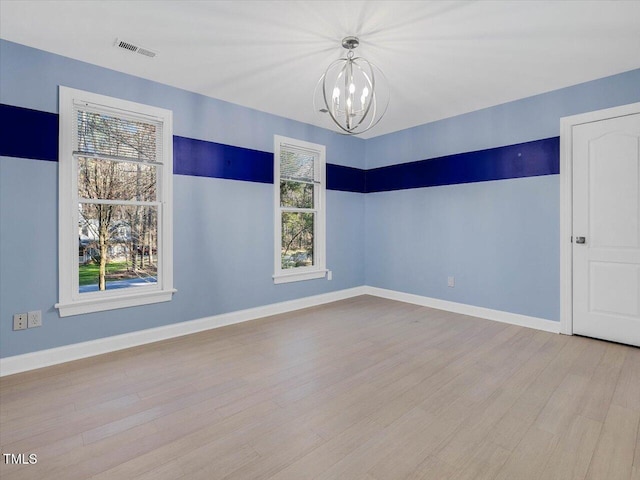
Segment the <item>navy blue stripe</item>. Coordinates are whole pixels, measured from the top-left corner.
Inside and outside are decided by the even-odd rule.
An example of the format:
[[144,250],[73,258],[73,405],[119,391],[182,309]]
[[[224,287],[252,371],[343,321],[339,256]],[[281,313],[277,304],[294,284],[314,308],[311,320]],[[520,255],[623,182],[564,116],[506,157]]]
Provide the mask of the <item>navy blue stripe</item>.
[[460,154],[366,170],[366,192],[376,192],[466,183],[555,174],[559,174],[559,136],[546,139]]
[[[209,177],[267,183],[273,183],[273,153],[182,137],[174,136],[173,140],[174,152],[174,174]],[[53,161],[58,161],[58,115],[41,111],[0,104],[0,155],[23,158]],[[364,193],[365,172],[359,169],[331,164],[327,164],[327,188],[331,189]]]
[[178,174],[239,180],[266,183],[273,183],[273,154],[271,153],[206,141],[174,136],[173,140],[174,154],[174,173]]
[[58,115],[41,111],[0,104],[0,155],[50,161],[58,161]]
[[361,193],[365,193],[366,185],[366,171],[361,169],[345,166],[326,163],[327,189]]
[[[327,163],[327,189],[364,193],[465,183],[554,174],[559,173],[559,136],[525,143],[366,170]],[[179,174],[240,180],[264,183],[273,183],[273,153],[254,150],[183,137],[174,136],[174,173]],[[0,155],[51,161],[58,161],[58,115],[41,111],[0,104]]]

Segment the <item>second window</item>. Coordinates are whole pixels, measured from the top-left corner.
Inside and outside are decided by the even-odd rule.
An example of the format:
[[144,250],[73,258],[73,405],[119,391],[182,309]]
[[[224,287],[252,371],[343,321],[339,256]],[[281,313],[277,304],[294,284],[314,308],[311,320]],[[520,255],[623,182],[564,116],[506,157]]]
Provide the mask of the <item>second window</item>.
[[282,283],[323,277],[326,273],[325,258],[325,146],[279,136],[276,135],[274,148],[275,210],[275,283]]

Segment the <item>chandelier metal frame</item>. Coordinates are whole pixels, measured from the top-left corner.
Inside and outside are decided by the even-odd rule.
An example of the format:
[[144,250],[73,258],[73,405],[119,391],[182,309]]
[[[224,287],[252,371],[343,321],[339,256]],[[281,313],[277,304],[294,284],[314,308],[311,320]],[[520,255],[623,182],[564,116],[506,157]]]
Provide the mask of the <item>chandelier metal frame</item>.
[[[335,125],[339,127],[340,133],[348,135],[355,135],[363,133],[377,125],[386,112],[389,102],[389,91],[384,74],[377,66],[361,57],[355,57],[354,51],[359,45],[359,39],[354,36],[349,36],[342,39],[342,45],[347,51],[346,56],[336,60],[329,65],[317,83],[314,95],[314,106],[315,110],[328,115]],[[382,87],[386,89],[386,95],[381,95],[379,91]],[[360,94],[360,102],[358,106],[357,92]],[[320,109],[316,103],[321,103]],[[317,94],[320,88],[321,95]]]

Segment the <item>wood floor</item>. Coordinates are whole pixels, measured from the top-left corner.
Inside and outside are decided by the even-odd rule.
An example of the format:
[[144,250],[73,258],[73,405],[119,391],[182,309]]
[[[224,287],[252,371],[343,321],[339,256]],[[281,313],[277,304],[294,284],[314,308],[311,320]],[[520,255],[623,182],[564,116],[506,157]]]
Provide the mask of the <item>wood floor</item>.
[[1,453],[37,453],[36,465],[0,465],[1,479],[208,479],[310,479],[373,480],[394,479],[474,480],[485,479],[640,480],[640,349],[585,338],[557,335],[367,296],[343,301],[0,379]]

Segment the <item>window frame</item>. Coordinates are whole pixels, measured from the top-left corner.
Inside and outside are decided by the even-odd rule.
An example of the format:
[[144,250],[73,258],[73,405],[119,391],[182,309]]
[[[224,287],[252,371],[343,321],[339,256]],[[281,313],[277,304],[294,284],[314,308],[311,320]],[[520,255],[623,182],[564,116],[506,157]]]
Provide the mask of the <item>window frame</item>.
[[[59,276],[59,303],[54,304],[61,317],[168,301],[176,291],[173,286],[173,156],[172,111],[165,109],[70,88],[59,85],[59,244],[58,248]],[[82,105],[112,115],[149,122],[160,122],[162,127],[162,161],[158,163],[156,184],[158,209],[157,283],[148,286],[80,293],[78,274],[78,228],[79,222],[78,201],[78,161],[74,156],[74,130],[77,126],[74,111],[75,105]]]
[[[275,134],[274,139],[274,269],[273,282],[277,284],[323,278],[327,275],[326,259],[326,146],[282,136]],[[283,145],[289,145],[295,148],[312,151],[317,154],[318,162],[315,166],[318,181],[314,183],[314,209],[310,209],[315,213],[314,222],[314,265],[305,267],[296,267],[282,270],[281,250],[282,234],[282,212],[300,209],[280,206],[280,156]]]

